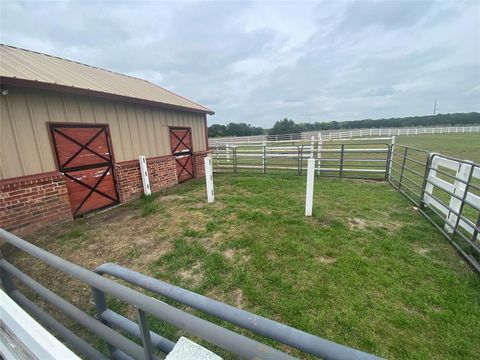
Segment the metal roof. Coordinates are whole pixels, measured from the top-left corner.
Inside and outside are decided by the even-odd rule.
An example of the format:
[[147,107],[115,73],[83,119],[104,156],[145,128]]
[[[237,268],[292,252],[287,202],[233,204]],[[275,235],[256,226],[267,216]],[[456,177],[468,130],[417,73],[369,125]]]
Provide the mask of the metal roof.
[[53,56],[11,46],[0,44],[0,77],[6,78],[70,88],[83,90],[97,96],[107,94],[163,105],[212,114],[215,112],[207,108],[145,80],[121,74]]

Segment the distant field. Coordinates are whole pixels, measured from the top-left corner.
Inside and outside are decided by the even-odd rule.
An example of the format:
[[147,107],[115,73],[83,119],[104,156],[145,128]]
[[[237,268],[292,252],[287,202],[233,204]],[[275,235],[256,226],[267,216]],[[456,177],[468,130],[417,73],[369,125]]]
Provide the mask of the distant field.
[[455,157],[461,159],[468,159],[480,164],[480,133],[470,133],[468,134],[441,134],[429,135],[407,136],[399,136],[396,141],[398,144],[411,146]]

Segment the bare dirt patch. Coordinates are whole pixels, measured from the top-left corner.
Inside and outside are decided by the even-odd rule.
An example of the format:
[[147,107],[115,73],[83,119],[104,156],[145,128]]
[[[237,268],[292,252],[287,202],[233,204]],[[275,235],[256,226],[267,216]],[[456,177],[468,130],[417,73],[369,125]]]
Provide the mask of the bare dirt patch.
[[185,196],[173,194],[169,194],[171,195],[162,196],[158,198],[158,201],[161,202],[174,202],[185,199]]
[[235,250],[233,249],[228,249],[223,253],[224,257],[228,260],[232,260],[234,258],[235,254]]
[[327,264],[332,264],[336,263],[337,259],[332,257],[324,256],[320,256],[315,259],[322,263]]
[[233,302],[234,306],[238,308],[243,308],[244,300],[243,290],[239,288],[236,289],[231,292],[233,300]]
[[238,264],[243,264],[247,263],[250,259],[251,258],[249,255],[245,254],[245,250],[243,249],[228,249],[223,252],[224,257],[228,260],[228,261],[237,263]]
[[196,263],[195,265],[188,269],[183,269],[177,272],[177,273],[181,279],[188,282],[194,286],[200,284],[204,276],[200,268],[200,263]]
[[398,229],[401,225],[400,223],[393,221],[383,221],[385,222],[379,221],[369,220],[358,218],[348,218],[348,227],[350,230],[359,229],[363,230],[369,228],[379,228],[392,231]]
[[276,252],[272,250],[267,253],[267,259],[272,260],[274,260],[278,259],[278,256]]
[[432,249],[431,248],[427,248],[419,247],[415,246],[414,249],[415,253],[422,255],[424,255],[432,251]]

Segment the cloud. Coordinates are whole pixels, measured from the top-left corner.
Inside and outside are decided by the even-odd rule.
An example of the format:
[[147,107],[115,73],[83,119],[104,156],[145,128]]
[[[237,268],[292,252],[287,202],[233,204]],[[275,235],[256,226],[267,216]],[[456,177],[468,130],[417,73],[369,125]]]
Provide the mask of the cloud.
[[281,2],[80,2],[68,1],[39,3],[27,2],[0,2],[1,42],[71,59],[147,79],[214,109],[217,114],[209,120],[220,123],[244,121],[257,125],[270,126],[280,118],[289,117],[299,121],[325,121],[430,114],[434,100],[438,100],[442,112],[480,111],[480,4],[475,2],[419,1]]

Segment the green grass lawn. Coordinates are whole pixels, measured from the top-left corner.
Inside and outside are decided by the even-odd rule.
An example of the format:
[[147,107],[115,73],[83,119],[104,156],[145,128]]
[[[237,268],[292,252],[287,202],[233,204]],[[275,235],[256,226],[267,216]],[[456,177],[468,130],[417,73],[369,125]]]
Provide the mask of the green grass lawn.
[[465,159],[480,163],[480,133],[467,133],[465,134],[439,134],[429,135],[407,136],[401,136],[397,137],[396,141],[398,144],[416,147],[422,149],[454,157],[461,159]]
[[[391,359],[472,359],[480,355],[480,279],[442,236],[414,209],[409,201],[385,182],[316,179],[313,218],[304,218],[305,178],[293,175],[223,174],[215,176],[216,203],[206,204],[205,183],[201,180],[190,181],[177,187],[91,217],[47,228],[27,238],[41,247],[91,269],[105,262],[113,262],[337,342]],[[35,278],[84,309],[94,313],[89,289],[17,252],[6,256]],[[152,328],[168,338],[177,339],[181,333],[158,321],[151,320]],[[111,307],[133,317],[131,308],[110,299]],[[304,354],[281,347],[298,357],[307,358]]]

